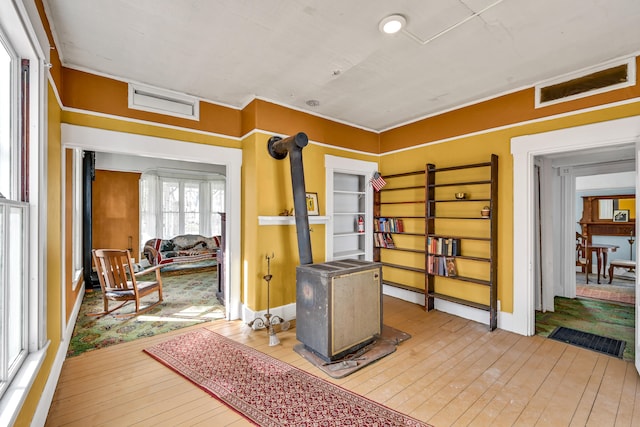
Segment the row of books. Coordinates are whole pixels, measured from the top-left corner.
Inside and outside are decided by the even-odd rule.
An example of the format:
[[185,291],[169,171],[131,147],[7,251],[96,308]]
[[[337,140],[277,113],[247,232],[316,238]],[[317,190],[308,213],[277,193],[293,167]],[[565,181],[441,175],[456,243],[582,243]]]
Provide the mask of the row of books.
[[452,238],[435,237],[429,236],[427,239],[427,243],[428,253],[433,254],[440,255],[453,256],[457,256],[461,255],[461,246],[460,239]]
[[382,218],[377,218],[374,222],[374,231],[379,232],[390,232],[395,233],[404,232],[404,227],[402,219],[394,218],[384,218],[380,217]]
[[454,257],[448,257],[440,256],[428,255],[427,260],[427,274],[438,275],[448,277],[453,277],[457,275],[456,261]]
[[395,243],[394,243],[392,235],[389,233],[378,232],[374,233],[374,243],[375,247],[390,248],[395,248]]

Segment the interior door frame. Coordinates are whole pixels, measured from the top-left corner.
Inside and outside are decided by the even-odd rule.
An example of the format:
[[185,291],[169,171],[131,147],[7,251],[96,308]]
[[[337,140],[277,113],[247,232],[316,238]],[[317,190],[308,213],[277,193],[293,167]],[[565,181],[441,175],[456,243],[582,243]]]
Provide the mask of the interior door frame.
[[[533,270],[534,249],[533,240],[535,236],[534,229],[534,171],[533,167],[536,156],[604,147],[614,147],[618,145],[636,144],[636,149],[640,152],[640,115],[627,118],[620,119],[512,138],[511,143],[511,152],[513,156],[513,188],[518,190],[513,193],[513,222],[514,226],[513,263],[514,311],[508,322],[502,322],[501,327],[523,335],[535,335],[534,285]],[[639,331],[638,324],[638,307],[636,307],[636,335]],[[640,353],[636,352],[636,367],[640,366]],[[636,192],[640,185],[640,178],[636,177]],[[636,337],[636,348],[640,348],[639,337]],[[638,293],[638,284],[635,289]]]
[[[226,169],[227,185],[225,197],[225,206],[227,218],[241,218],[241,178],[242,150],[156,137],[67,124],[61,124],[62,149],[75,148],[91,151],[125,154],[202,163],[206,163],[205,159],[211,159],[211,163],[224,165]],[[241,229],[239,220],[226,220],[225,254],[224,259],[225,265],[224,286],[228,320],[241,319]]]

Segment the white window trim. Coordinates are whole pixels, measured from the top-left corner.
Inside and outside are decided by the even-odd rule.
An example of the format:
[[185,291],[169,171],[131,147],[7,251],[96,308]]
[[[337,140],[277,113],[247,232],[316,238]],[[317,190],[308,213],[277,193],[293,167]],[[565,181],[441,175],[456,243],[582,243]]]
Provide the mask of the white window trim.
[[28,320],[27,337],[28,355],[0,399],[0,425],[13,425],[43,362],[48,344],[46,334],[46,254],[47,206],[46,202],[47,160],[46,120],[47,116],[47,68],[49,61],[49,44],[36,7],[33,0],[0,1],[0,26],[7,34],[13,47],[19,56],[30,60],[30,148],[29,158],[30,170],[30,179],[29,250],[28,289],[29,297],[26,316]]

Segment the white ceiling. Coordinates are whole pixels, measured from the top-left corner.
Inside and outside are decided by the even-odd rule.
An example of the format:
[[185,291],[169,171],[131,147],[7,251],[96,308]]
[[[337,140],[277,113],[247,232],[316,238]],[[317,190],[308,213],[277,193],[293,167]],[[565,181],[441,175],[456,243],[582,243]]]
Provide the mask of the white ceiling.
[[[619,58],[640,53],[640,0],[348,0],[43,0],[64,66],[168,89],[237,108],[257,97],[369,129],[379,131],[469,103]],[[423,41],[447,31],[424,45],[404,32],[391,37],[378,31],[379,20],[392,13],[401,13],[408,19],[407,31]],[[490,9],[458,26],[453,26],[496,2]],[[305,104],[310,98],[321,102],[316,108]]]

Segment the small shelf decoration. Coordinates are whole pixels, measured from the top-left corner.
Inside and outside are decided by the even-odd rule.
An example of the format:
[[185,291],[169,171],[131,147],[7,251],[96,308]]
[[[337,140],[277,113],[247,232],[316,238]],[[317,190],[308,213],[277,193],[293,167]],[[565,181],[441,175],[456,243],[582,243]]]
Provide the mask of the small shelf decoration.
[[489,218],[490,216],[490,210],[489,206],[484,206],[481,211],[481,216],[484,218]]
[[307,192],[306,195],[306,200],[308,215],[312,215],[316,216],[320,214],[319,213],[318,198],[317,193],[313,193]]
[[613,213],[613,222],[628,222],[629,220],[629,210],[614,210]]

